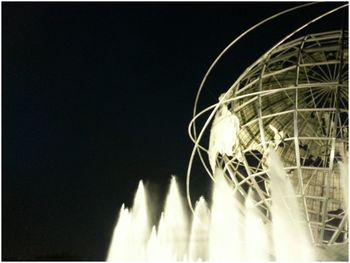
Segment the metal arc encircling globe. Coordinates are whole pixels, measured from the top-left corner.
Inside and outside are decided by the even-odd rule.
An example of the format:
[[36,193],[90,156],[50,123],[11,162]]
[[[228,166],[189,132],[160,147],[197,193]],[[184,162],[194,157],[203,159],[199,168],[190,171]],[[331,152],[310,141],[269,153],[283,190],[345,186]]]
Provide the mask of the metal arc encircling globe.
[[[299,203],[303,209],[313,244],[324,246],[348,243],[348,223],[347,170],[346,166],[348,149],[348,32],[344,30],[336,30],[331,32],[311,33],[287,42],[294,32],[288,36],[260,57],[253,65],[249,67],[219,100],[217,104],[210,106],[199,113],[195,112],[189,128],[191,138],[195,143],[193,153],[198,152],[209,156],[200,156],[208,173],[211,177],[216,166],[223,168],[232,185],[243,198],[247,197],[249,191],[253,191],[256,203],[266,221],[271,220],[270,209],[271,205],[268,166],[266,162],[267,148],[272,147],[280,155],[289,178],[294,186]],[[199,134],[192,129],[197,119],[207,112],[211,112],[209,118]],[[199,143],[204,133],[209,134],[210,140],[208,149]],[[231,135],[237,139],[232,139]]]

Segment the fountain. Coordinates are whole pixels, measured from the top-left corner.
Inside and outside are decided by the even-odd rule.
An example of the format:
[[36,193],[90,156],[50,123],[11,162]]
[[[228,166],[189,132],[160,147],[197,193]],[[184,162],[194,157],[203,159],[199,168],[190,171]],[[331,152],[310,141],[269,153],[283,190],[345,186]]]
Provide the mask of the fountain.
[[253,191],[250,191],[244,203],[240,201],[234,189],[220,168],[216,169],[212,195],[212,203],[210,209],[202,196],[196,203],[194,212],[191,218],[187,215],[177,183],[176,178],[172,177],[169,191],[167,195],[164,210],[161,214],[158,225],[151,228],[148,223],[150,217],[147,208],[150,202],[141,180],[135,196],[133,206],[130,211],[123,205],[120,211],[118,221],[115,229],[108,256],[108,261],[215,261],[256,261],[279,260],[307,261],[314,260],[313,247],[306,228],[306,224],[299,207],[293,188],[278,156],[272,148],[267,158],[271,175],[271,211],[272,223],[265,221],[254,202]]
[[[249,32],[268,21],[286,13],[315,4],[308,3],[281,12],[266,19],[249,29],[229,44],[211,65],[200,85],[195,101],[193,117],[189,126],[189,135],[194,144],[187,171],[186,187],[188,206],[184,205],[175,176],[171,181],[164,208],[158,223],[151,227],[151,217],[147,190],[140,181],[131,210],[122,206],[112,239],[107,260],[114,261],[283,261],[348,260],[348,166],[347,162],[348,142],[348,35],[345,30],[309,34],[287,42],[293,35],[314,23],[347,6],[341,5],[314,18],[282,39],[246,69],[225,93],[221,94],[217,103],[201,110],[197,109],[199,98],[209,73],[224,54],[240,39]],[[191,197],[191,185],[192,168],[196,154],[213,183],[210,204],[201,196],[194,206]],[[207,116],[200,128],[196,122],[202,116]],[[209,142],[202,143],[205,134],[209,136]]]

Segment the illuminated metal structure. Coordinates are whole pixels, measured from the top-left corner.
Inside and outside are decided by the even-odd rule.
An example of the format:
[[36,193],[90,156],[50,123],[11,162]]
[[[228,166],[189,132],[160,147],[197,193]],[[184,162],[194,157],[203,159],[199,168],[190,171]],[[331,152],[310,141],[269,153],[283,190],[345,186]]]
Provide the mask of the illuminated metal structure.
[[[341,162],[345,160],[348,149],[348,33],[343,30],[309,34],[291,41],[288,40],[297,32],[318,20],[347,6],[343,5],[327,12],[312,20],[288,35],[264,54],[243,73],[220,99],[218,103],[197,112],[197,105],[201,91],[208,75],[222,55],[244,35],[267,21],[291,11],[311,4],[307,4],[280,13],[261,22],[238,37],[220,54],[209,69],[202,82],[195,102],[194,115],[189,127],[190,136],[195,144],[190,160],[187,177],[187,191],[189,203],[191,207],[190,184],[191,168],[195,154],[198,154],[208,174],[214,179],[212,171],[204,154],[208,154],[208,149],[200,143],[205,133],[210,133],[208,127],[220,108],[224,105],[239,119],[238,143],[232,157],[224,154],[218,155],[215,163],[224,169],[236,190],[245,198],[249,188],[255,192],[256,201],[266,220],[270,220],[269,215],[270,196],[269,189],[269,177],[265,161],[267,148],[271,146],[278,152],[282,159],[286,170],[296,190],[297,196],[304,211],[312,241],[319,246],[342,244],[348,243],[348,225],[347,190],[342,186],[347,185],[347,172],[342,172]],[[196,120],[210,111],[209,117],[197,133]]]

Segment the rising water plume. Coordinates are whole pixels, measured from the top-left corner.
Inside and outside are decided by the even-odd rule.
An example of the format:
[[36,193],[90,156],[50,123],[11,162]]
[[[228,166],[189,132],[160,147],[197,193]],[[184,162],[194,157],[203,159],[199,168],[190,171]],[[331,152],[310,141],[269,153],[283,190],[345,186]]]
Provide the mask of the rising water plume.
[[238,199],[232,186],[221,169],[217,168],[215,173],[212,196],[212,203],[210,208],[202,196],[196,203],[193,215],[190,217],[186,212],[176,179],[172,177],[169,191],[166,198],[165,206],[157,226],[151,227],[149,210],[147,205],[151,204],[141,180],[135,196],[133,206],[130,211],[123,205],[121,209],[108,254],[107,261],[217,261],[263,261],[272,260],[295,261],[314,260],[313,249],[305,225],[305,221],[299,208],[296,196],[277,154],[270,148],[268,158],[268,164],[270,173],[271,209],[271,222],[265,222],[255,204],[253,191],[249,191],[247,199],[243,202]]

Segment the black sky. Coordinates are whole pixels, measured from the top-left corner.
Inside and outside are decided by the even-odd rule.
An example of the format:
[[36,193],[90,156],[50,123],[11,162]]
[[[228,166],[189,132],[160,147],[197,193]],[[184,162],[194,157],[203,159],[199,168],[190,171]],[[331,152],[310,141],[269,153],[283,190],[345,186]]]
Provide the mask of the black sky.
[[[158,194],[160,204],[171,174],[176,174],[183,186],[192,144],[187,135],[187,126],[190,120],[196,91],[205,72],[213,60],[228,43],[255,23],[275,13],[301,3],[257,3],[251,2],[207,3],[92,3],[36,3],[2,2],[2,260],[33,260],[58,258],[72,260],[104,260],[120,206],[125,201],[129,206],[140,178],[150,183]],[[238,75],[272,45],[289,32],[326,9],[337,6],[339,3],[324,3],[286,16],[249,36],[215,69],[203,95],[204,102],[214,102],[219,94],[227,89]],[[342,23],[339,13],[326,28],[339,29]]]

